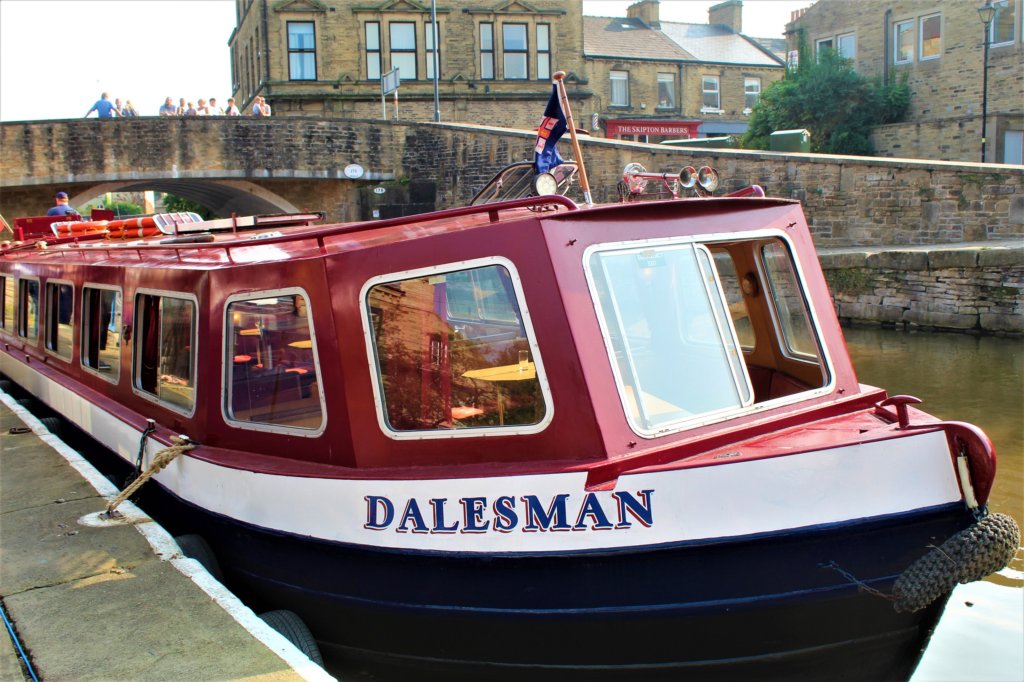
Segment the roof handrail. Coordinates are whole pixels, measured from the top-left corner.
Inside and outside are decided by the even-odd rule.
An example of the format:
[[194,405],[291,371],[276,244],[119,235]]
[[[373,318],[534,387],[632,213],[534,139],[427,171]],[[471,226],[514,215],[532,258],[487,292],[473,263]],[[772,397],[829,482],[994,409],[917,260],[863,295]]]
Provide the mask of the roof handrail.
[[[463,206],[430,213],[411,215],[382,220],[327,226],[305,232],[290,234],[279,234],[261,237],[257,236],[248,239],[232,242],[215,242],[180,244],[144,243],[100,244],[88,246],[88,250],[190,250],[213,248],[231,249],[310,239],[322,240],[327,237],[379,228],[441,220],[476,214],[488,214],[491,223],[497,222],[500,211],[522,208],[531,208],[552,205],[559,205],[571,211],[579,210],[577,204],[570,199],[561,195],[547,195],[476,206]],[[23,250],[27,244],[1,251],[0,255]]]

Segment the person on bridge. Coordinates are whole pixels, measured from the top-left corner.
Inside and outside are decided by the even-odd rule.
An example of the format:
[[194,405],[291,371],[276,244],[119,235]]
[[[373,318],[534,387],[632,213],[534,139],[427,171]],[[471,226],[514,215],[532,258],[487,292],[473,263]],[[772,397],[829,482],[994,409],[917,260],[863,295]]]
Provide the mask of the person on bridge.
[[224,114],[228,116],[240,116],[240,112],[236,105],[233,97],[227,99],[227,107],[225,110]]
[[132,104],[130,100],[126,100],[125,104],[121,109],[121,117],[134,117],[139,115],[137,111]]
[[105,91],[96,103],[94,103],[84,117],[88,117],[91,112],[96,111],[98,118],[114,118],[116,114],[116,109],[114,104],[110,102],[108,95]]
[[208,115],[213,115],[220,116],[224,115],[224,111],[217,103],[216,98],[210,98],[208,105]]
[[55,196],[56,205],[50,208],[47,212],[46,216],[53,216],[70,215],[77,216],[78,212],[68,204],[68,194],[60,190]]
[[164,104],[160,107],[158,112],[159,116],[173,116],[177,114],[177,109],[173,102],[172,97],[167,97]]

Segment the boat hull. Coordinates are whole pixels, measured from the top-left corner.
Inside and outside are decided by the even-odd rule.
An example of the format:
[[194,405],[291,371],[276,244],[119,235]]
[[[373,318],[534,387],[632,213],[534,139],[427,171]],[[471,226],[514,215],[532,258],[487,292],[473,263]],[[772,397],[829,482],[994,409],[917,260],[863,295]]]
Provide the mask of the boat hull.
[[554,555],[462,555],[371,549],[303,538],[252,527],[183,503],[165,489],[153,488],[147,503],[178,532],[201,532],[215,548],[229,585],[258,609],[290,608],[309,624],[328,659],[369,661],[384,667],[414,666],[420,676],[425,666],[443,678],[532,674],[544,678],[628,679],[632,676],[709,679],[906,679],[911,674],[945,603],[945,598],[918,613],[896,614],[891,602],[853,583],[886,593],[902,570],[931,546],[972,523],[973,517],[955,505],[891,518],[744,539],[616,551],[577,552]]

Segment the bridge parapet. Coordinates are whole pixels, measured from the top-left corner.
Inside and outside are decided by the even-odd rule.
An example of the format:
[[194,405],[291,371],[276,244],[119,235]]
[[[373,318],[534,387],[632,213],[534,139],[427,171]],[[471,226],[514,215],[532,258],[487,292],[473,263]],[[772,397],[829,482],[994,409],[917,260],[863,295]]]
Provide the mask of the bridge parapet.
[[[147,188],[206,198],[208,206],[245,212],[245,207],[257,204],[259,212],[296,208],[326,211],[331,220],[359,219],[359,187],[389,180],[423,180],[436,182],[436,205],[440,208],[466,202],[500,166],[531,157],[535,132],[467,125],[322,118],[175,118],[141,117],[136,119],[47,121],[0,124],[0,212],[7,217],[35,213],[50,205],[57,188],[85,198],[113,188]],[[626,162],[639,161],[650,171],[675,171],[685,165],[714,165],[723,174],[726,190],[759,183],[769,195],[802,200],[817,244],[822,247],[949,243],[1024,238],[1024,166],[704,149],[692,150],[621,141],[583,138],[582,142],[596,200],[616,201],[616,183]],[[343,172],[351,164],[359,164],[366,173],[355,181]]]

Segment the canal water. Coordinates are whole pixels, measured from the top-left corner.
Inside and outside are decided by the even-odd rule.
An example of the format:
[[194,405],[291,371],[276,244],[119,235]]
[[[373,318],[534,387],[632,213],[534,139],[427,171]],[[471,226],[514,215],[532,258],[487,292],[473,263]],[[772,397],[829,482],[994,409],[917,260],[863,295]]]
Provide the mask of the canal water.
[[[990,511],[1013,515],[1019,526],[1024,527],[1024,340],[959,334],[919,333],[876,329],[844,328],[850,354],[861,383],[884,387],[890,395],[907,394],[923,399],[922,409],[942,419],[971,422],[983,428],[994,443],[997,455],[997,480],[989,502]],[[911,682],[971,682],[994,681],[1019,682],[1024,679],[1024,551],[1019,549],[1012,565],[984,582],[958,586]]]

